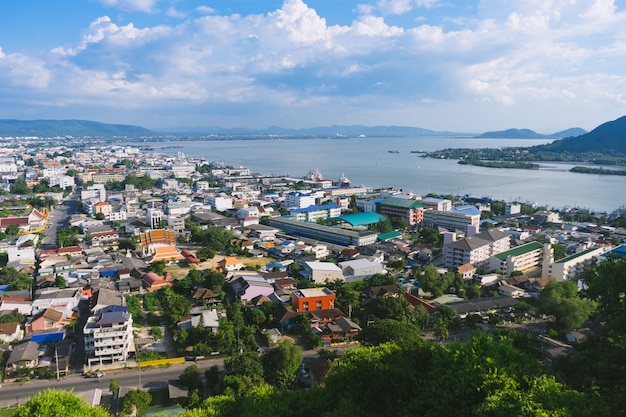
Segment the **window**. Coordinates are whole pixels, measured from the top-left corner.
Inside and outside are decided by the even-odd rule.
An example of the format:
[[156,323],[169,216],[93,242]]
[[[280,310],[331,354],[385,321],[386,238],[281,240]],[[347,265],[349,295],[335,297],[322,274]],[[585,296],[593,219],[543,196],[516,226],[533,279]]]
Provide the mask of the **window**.
[[309,309],[309,304],[308,302],[304,302],[303,305],[303,309],[304,311],[308,311]]
[[322,309],[322,302],[323,301],[319,300],[317,301],[316,302],[316,309],[318,310]]

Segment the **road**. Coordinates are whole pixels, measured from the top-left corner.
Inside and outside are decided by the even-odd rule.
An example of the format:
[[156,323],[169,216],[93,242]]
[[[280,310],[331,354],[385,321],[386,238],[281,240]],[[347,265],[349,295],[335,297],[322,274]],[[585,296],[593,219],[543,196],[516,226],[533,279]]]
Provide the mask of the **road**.
[[[156,368],[139,370],[138,368],[106,372],[104,376],[98,380],[75,374],[59,380],[33,380],[22,383],[5,383],[0,386],[0,408],[18,403],[23,404],[31,397],[48,388],[62,390],[73,390],[76,394],[96,388],[102,389],[104,393],[108,392],[110,382],[112,378],[117,379],[122,387],[139,388],[147,389],[159,387],[164,382],[170,380],[177,380],[187,367],[196,364],[202,374],[216,364],[222,371],[224,367],[224,358],[207,359],[196,362],[187,362],[170,366],[166,368]],[[335,351],[337,355],[341,356],[349,349],[355,348],[359,345],[353,343],[345,346],[327,348],[328,350]],[[319,357],[317,350],[304,350],[302,354],[304,362]]]
[[58,228],[69,228],[70,215],[77,213],[77,200],[79,195],[79,190],[77,187],[62,203],[51,210],[48,220],[48,228],[44,231],[45,236],[42,240],[41,245],[41,249],[51,249],[56,248],[56,234]]
[[[149,389],[169,380],[177,380],[187,366],[193,365],[195,362],[187,362],[183,364],[178,364],[165,368],[156,368],[139,370],[138,368],[107,372],[103,377],[98,380],[78,375],[74,375],[58,380],[33,380],[22,383],[3,383],[0,388],[0,407],[18,404],[24,404],[31,397],[44,390],[49,388],[61,390],[72,390],[76,393],[98,388],[108,392],[110,382],[112,378],[117,379],[122,387],[142,388]],[[223,359],[210,359],[196,363],[202,374],[213,365],[217,365],[223,370]]]

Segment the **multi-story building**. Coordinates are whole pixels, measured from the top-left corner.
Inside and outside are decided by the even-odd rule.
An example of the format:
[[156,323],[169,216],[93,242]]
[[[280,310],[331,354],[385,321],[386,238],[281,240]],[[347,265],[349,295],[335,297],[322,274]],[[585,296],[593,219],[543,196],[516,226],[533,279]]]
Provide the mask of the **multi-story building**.
[[298,192],[294,192],[286,193],[285,197],[284,206],[287,208],[303,208],[315,205],[316,201],[315,197],[309,193]]
[[290,209],[289,214],[299,221],[315,222],[319,219],[325,219],[329,218],[338,217],[341,215],[341,207],[336,204],[327,204],[316,206],[316,205],[300,208]]
[[444,260],[444,266],[449,269],[454,269],[462,265],[469,263],[478,268],[489,268],[490,258],[496,254],[506,251],[510,248],[510,238],[508,234],[497,230],[490,230],[459,240],[452,240],[448,242],[444,242],[443,256]]
[[425,210],[429,210],[430,209],[440,211],[450,211],[452,208],[452,201],[447,199],[433,198],[428,197],[421,200]]
[[207,204],[209,204],[213,210],[219,212],[228,210],[233,209],[233,199],[230,197],[222,195],[217,195],[211,194],[206,196]]
[[509,278],[514,271],[527,272],[541,267],[546,262],[550,262],[552,251],[550,244],[542,244],[538,242],[532,242],[518,246],[507,251],[496,254],[491,257],[489,270],[493,270]]
[[282,218],[273,218],[269,220],[269,225],[287,233],[297,236],[305,237],[345,246],[365,246],[373,244],[377,241],[378,234],[370,231],[357,231],[321,225],[315,223],[303,222],[290,218]]
[[296,312],[305,312],[315,310],[323,310],[335,308],[335,303],[336,295],[326,287],[322,288],[297,289],[292,292],[291,299],[292,306]]
[[468,226],[479,227],[480,221],[480,213],[470,213],[451,211],[430,210],[424,210],[423,221],[424,224],[434,228],[440,227],[452,230],[466,230]]
[[98,315],[89,317],[83,330],[85,346],[85,353],[87,362],[89,366],[108,364],[114,364],[125,365],[133,342],[132,323],[132,316],[128,312],[126,307],[116,306],[111,306],[104,309]]
[[578,277],[604,253],[604,249],[601,247],[593,247],[561,259],[549,265],[548,272],[543,276],[552,276],[558,281],[573,280]]
[[409,199],[393,197],[388,197],[379,204],[380,214],[393,217],[398,217],[406,219],[409,225],[415,225],[422,222],[424,217],[424,205],[419,201],[413,199]]

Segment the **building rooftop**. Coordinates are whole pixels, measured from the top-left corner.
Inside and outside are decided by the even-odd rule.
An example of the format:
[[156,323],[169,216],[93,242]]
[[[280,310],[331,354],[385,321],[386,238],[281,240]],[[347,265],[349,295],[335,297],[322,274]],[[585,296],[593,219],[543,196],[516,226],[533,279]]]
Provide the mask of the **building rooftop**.
[[531,243],[524,244],[504,252],[494,255],[497,258],[502,261],[506,261],[509,256],[514,257],[520,256],[538,250],[542,250],[544,245],[538,242],[529,242]]

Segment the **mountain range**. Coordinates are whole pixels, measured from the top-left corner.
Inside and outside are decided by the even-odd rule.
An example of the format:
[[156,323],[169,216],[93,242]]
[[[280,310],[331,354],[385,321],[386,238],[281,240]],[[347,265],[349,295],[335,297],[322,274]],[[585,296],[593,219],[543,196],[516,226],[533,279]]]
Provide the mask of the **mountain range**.
[[502,131],[497,131],[485,132],[476,138],[488,138],[511,139],[561,139],[567,137],[579,136],[588,132],[581,128],[571,128],[551,134],[544,135],[529,129],[510,129]]
[[613,121],[607,122],[588,132],[580,128],[573,128],[547,135],[539,134],[529,129],[510,129],[502,131],[486,132],[479,136],[472,134],[432,130],[415,127],[399,126],[366,126],[360,125],[319,127],[300,129],[290,129],[278,127],[272,127],[264,129],[228,129],[215,127],[209,128],[180,129],[178,133],[150,130],[139,126],[103,123],[83,120],[22,120],[0,119],[0,137],[32,136],[47,137],[69,136],[78,137],[142,137],[171,136],[206,135],[249,136],[336,137],[347,137],[370,136],[378,137],[445,136],[511,139],[558,139],[549,144],[533,147],[543,151],[580,153],[589,152],[626,154],[626,115]]

